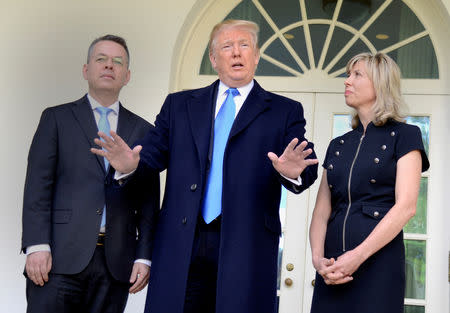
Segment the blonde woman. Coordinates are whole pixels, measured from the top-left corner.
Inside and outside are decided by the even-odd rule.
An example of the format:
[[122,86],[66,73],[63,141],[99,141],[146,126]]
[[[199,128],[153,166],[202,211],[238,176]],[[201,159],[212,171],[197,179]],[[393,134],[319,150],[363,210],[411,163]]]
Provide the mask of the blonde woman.
[[419,128],[404,123],[402,111],[404,105],[400,91],[400,71],[394,61],[385,54],[362,53],[353,57],[347,64],[348,77],[345,82],[345,102],[356,111],[352,123],[353,130],[331,141],[323,165],[324,169],[310,228],[310,236],[313,264],[317,272],[311,312],[403,313],[405,282],[405,262],[402,227],[415,215],[421,172],[428,169],[429,164],[423,145]]

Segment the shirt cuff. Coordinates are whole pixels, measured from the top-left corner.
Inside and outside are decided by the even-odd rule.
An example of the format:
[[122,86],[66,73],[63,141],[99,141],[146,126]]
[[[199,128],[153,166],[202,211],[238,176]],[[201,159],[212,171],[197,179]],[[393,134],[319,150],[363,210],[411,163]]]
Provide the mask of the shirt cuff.
[[142,263],[150,267],[151,267],[151,261],[147,259],[137,259],[133,262],[136,263]]
[[302,180],[300,176],[295,180],[287,177],[284,175],[280,173],[281,176],[287,180],[291,182],[297,186],[301,186],[302,184]]
[[44,251],[51,252],[51,250],[49,244],[39,244],[37,245],[32,245],[26,248],[26,255],[28,255],[35,252],[42,252]]
[[117,171],[115,172],[114,179],[117,180],[123,179],[128,177],[132,175],[136,170],[131,171],[133,172],[127,173],[125,174]]

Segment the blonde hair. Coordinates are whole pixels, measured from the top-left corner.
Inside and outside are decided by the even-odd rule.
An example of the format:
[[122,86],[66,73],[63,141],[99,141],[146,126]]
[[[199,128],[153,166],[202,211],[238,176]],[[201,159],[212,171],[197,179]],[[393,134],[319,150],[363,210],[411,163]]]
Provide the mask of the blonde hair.
[[[347,74],[349,73],[356,63],[362,61],[366,67],[367,74],[373,85],[376,95],[376,99],[372,109],[374,116],[372,121],[375,125],[380,126],[384,125],[390,119],[403,122],[405,117],[406,105],[402,97],[400,88],[401,76],[400,70],[397,64],[387,55],[383,53],[378,53],[374,54],[366,52],[367,53],[361,53],[351,58],[346,67]],[[352,127],[355,128],[359,125],[359,118],[355,112],[352,121]]]
[[213,30],[211,32],[208,46],[209,50],[209,54],[212,55],[216,41],[216,38],[218,34],[226,29],[231,29],[235,28],[242,29],[249,32],[253,40],[253,44],[255,49],[259,49],[258,46],[259,26],[255,23],[250,21],[244,20],[238,20],[228,19],[230,20],[225,20],[218,24],[214,26]]

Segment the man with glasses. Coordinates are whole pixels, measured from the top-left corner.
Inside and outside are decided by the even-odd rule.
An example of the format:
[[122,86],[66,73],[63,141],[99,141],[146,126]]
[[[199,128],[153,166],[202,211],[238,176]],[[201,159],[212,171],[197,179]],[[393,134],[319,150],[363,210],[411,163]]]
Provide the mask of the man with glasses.
[[159,208],[159,174],[147,173],[137,186],[132,184],[121,189],[113,180],[114,170],[106,159],[94,156],[89,150],[94,144],[92,139],[99,130],[106,132],[113,130],[120,134],[126,142],[131,143],[145,135],[153,127],[148,122],[124,108],[118,100],[120,91],[130,80],[129,52],[124,38],[112,35],[106,35],[93,41],[88,50],[87,62],[83,68],[83,75],[89,84],[88,93],[79,100],[44,110],[30,148],[24,194],[22,249],[27,254],[25,270],[26,276],[27,312],[54,313],[77,312],[123,312],[129,292],[134,293],[143,289],[148,283],[153,223]]

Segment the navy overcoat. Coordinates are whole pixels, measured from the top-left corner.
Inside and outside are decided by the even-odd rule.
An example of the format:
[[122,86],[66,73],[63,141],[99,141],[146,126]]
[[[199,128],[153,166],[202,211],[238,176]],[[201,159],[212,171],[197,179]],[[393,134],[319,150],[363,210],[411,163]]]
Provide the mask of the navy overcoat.
[[[305,121],[301,104],[290,99],[267,92],[255,82],[254,86],[235,119],[224,155],[221,239],[217,282],[216,313],[271,313],[275,310],[278,247],[281,230],[279,215],[281,182],[298,194],[311,185],[317,177],[317,166],[308,167],[301,176],[303,185],[294,190],[292,185],[283,180],[274,169],[266,154],[271,151],[280,156],[288,143],[296,137],[304,141]],[[155,129],[151,130],[142,142],[141,160],[137,172],[146,167],[159,170],[167,169],[165,193],[154,240],[151,274],[145,313],[182,313],[189,267],[196,225],[202,202],[207,173],[209,149],[218,81],[202,89],[179,92],[168,96],[155,123]]]

